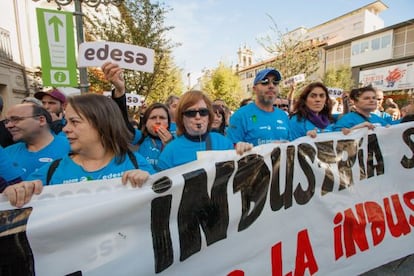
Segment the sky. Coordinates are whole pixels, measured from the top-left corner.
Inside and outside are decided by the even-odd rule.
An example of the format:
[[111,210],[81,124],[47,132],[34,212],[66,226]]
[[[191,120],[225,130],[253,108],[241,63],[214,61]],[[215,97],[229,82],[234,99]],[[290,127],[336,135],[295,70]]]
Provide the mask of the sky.
[[[165,25],[175,27],[169,34],[172,41],[183,44],[173,51],[174,59],[177,66],[183,69],[183,81],[188,84],[187,74],[190,73],[190,84],[194,85],[198,77],[202,75],[202,70],[216,68],[220,62],[233,66],[237,64],[237,52],[240,47],[245,45],[253,50],[255,62],[266,57],[266,53],[256,40],[273,33],[270,29],[273,25],[271,17],[275,21],[279,30],[283,32],[291,31],[299,27],[311,28],[330,20],[374,2],[375,0],[291,0],[286,1],[274,0],[165,0],[166,6],[173,9],[166,14]],[[414,18],[414,0],[382,0],[389,8],[379,15],[384,21],[385,27]]]

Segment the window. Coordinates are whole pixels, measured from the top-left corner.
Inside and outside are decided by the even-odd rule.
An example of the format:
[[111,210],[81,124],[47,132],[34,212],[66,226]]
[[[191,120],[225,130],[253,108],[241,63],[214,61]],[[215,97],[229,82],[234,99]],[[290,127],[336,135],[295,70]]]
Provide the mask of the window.
[[361,53],[365,52],[369,50],[369,42],[365,41],[366,42],[362,42],[361,45]]
[[372,50],[379,50],[380,48],[380,38],[376,38],[371,41],[371,46]]
[[358,44],[356,44],[352,46],[352,56],[358,55],[360,52],[360,45]]
[[387,48],[391,46],[391,36],[389,35],[382,37],[381,42],[381,47],[383,48]]

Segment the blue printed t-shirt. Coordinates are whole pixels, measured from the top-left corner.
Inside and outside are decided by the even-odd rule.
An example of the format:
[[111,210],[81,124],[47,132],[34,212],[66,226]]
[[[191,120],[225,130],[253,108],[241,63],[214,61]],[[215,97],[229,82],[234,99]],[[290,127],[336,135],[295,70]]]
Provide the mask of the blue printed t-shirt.
[[25,173],[21,176],[24,180],[32,173],[47,163],[49,163],[56,159],[62,158],[67,155],[70,151],[70,145],[66,137],[59,135],[55,135],[53,141],[43,148],[38,151],[34,152],[28,150],[24,142],[20,142],[9,146],[4,149],[10,157],[12,163],[18,163],[23,169]]
[[322,129],[315,126],[311,121],[306,118],[301,118],[303,119],[299,120],[297,115],[293,115],[290,119],[290,131],[292,140],[294,140],[300,137],[305,136],[308,131],[316,129],[317,133],[328,132],[332,132],[333,130],[333,124],[329,124],[326,128]]
[[[177,166],[196,160],[198,151],[206,151],[206,140],[195,141],[191,140],[184,135],[181,135],[167,144],[164,149],[161,153],[159,157],[158,164],[158,169],[163,170]],[[211,150],[225,150],[234,149],[233,143],[226,137],[221,134],[213,132],[211,132],[208,134],[211,144]]]
[[0,146],[0,194],[8,185],[22,181],[21,177],[24,173],[23,169],[17,163],[11,162],[10,158],[3,148],[3,147]]
[[[119,164],[117,164],[114,157],[107,166],[95,171],[86,171],[79,165],[75,163],[69,155],[66,155],[60,162],[50,180],[50,185],[74,183],[94,180],[118,178],[126,171],[136,169],[128,156],[125,157],[124,161]],[[46,164],[35,172],[28,176],[27,180],[41,180],[44,185],[46,184],[46,179],[48,170],[51,164]],[[139,168],[140,169],[148,172],[153,175],[155,172],[152,166],[138,152],[134,152]]]
[[291,141],[289,125],[289,119],[286,113],[282,110],[276,108],[271,112],[267,112],[257,107],[256,103],[251,103],[238,109],[230,118],[230,123],[226,135],[235,144],[241,141],[251,143],[255,146],[278,141]]
[[351,128],[357,125],[367,121],[377,126],[385,126],[389,124],[389,123],[380,117],[372,113],[371,113],[369,117],[367,118],[360,114],[355,112],[350,112],[344,115],[335,123],[334,128],[335,131],[339,131],[343,128]]

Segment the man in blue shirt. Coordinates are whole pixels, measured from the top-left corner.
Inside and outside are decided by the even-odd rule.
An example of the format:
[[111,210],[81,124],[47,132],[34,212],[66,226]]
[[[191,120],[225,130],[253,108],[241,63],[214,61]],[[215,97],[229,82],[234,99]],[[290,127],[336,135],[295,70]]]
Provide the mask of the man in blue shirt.
[[49,113],[45,108],[29,103],[13,105],[8,111],[5,120],[5,125],[13,137],[13,141],[18,142],[5,148],[5,152],[10,156],[11,162],[19,164],[25,172],[22,176],[23,180],[31,173],[35,171],[46,163],[52,162],[53,160],[61,158],[69,153],[70,149],[69,143],[66,137],[62,135],[54,135],[50,129],[51,117]]
[[253,90],[256,96],[255,101],[238,109],[230,118],[230,124],[227,130],[227,135],[234,144],[241,141],[250,143],[255,146],[266,143],[286,141],[291,140],[290,136],[288,115],[282,110],[272,105],[279,94],[279,83],[281,79],[281,74],[276,70],[272,68],[267,68],[258,72],[254,80]]

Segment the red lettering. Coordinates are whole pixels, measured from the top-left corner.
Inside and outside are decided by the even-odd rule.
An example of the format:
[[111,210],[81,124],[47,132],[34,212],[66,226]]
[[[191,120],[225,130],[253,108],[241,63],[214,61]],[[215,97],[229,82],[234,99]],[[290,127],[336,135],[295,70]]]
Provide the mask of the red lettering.
[[307,229],[298,232],[297,245],[297,250],[295,266],[295,271],[294,275],[304,275],[306,270],[309,269],[309,274],[312,275],[318,271],[318,267],[312,248]]

